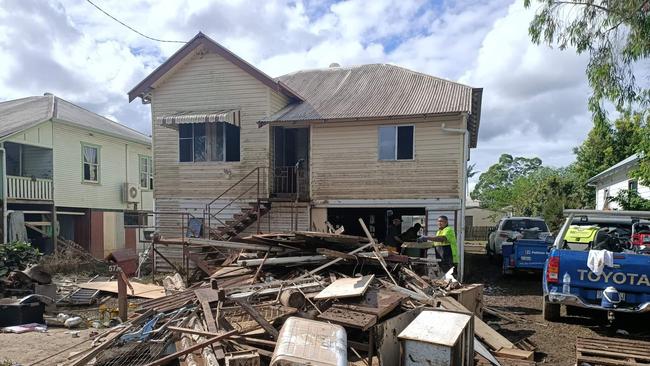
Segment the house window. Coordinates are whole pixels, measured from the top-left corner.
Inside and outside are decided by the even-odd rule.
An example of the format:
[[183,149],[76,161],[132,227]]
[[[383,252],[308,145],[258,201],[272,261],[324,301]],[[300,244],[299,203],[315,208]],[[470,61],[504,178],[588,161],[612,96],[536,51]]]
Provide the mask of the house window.
[[149,189],[149,190],[153,189],[153,169],[152,158],[149,156],[140,156],[139,170],[140,182],[140,187],[144,189]]
[[379,160],[409,160],[413,159],[414,153],[414,126],[381,126],[379,129]]
[[205,123],[183,124],[179,125],[179,161],[184,162],[225,161],[240,161],[240,127],[227,122],[217,122],[215,123]]
[[628,183],[628,191],[631,192],[637,192],[638,188],[638,184],[637,180],[629,180]]
[[99,150],[99,146],[86,145],[82,145],[83,172],[83,181],[87,182],[98,183],[99,181],[100,163]]
[[610,193],[609,188],[605,188],[603,191],[603,205],[602,209],[609,209]]

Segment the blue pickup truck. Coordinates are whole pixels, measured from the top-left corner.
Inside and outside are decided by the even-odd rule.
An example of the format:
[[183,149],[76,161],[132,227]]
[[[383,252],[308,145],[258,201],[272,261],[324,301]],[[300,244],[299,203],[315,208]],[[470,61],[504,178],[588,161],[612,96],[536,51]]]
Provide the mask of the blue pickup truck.
[[[561,305],[607,311],[609,320],[613,319],[616,312],[637,313],[650,312],[650,262],[649,247],[630,245],[637,224],[650,217],[650,212],[636,211],[565,210],[566,220],[555,240],[544,267],[543,280],[543,316],[546,321],[559,321]],[[582,225],[586,227],[598,226],[598,233],[590,243],[570,243],[566,241],[566,234],[571,226]],[[604,265],[597,275],[588,265],[589,251],[603,249],[612,253],[613,266]]]

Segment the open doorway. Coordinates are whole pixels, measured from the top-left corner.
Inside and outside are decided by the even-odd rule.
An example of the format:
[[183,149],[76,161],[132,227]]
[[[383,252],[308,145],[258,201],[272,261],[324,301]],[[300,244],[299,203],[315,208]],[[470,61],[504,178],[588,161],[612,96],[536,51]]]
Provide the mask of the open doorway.
[[295,128],[273,127],[273,156],[272,193],[275,198],[294,198],[307,199],[309,196],[309,128]]

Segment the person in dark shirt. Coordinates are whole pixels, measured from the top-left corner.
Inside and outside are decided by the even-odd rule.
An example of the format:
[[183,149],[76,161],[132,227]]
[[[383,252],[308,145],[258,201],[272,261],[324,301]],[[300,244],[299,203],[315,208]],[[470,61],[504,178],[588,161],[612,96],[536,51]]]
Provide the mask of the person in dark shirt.
[[419,232],[421,229],[421,224],[417,223],[399,236],[403,243],[404,242],[416,242],[419,237]]
[[385,244],[390,247],[394,248],[398,252],[400,251],[401,241],[400,237],[401,229],[401,220],[395,217],[389,225],[388,225],[386,238],[385,239]]

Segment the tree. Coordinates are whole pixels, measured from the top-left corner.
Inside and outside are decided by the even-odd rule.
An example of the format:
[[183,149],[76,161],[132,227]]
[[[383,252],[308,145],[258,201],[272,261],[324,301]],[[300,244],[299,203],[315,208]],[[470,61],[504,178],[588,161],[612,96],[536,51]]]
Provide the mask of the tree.
[[511,189],[513,185],[518,178],[525,177],[541,168],[542,162],[538,157],[533,158],[515,157],[508,154],[502,154],[497,163],[493,165],[485,172],[479,176],[479,181],[470,195],[472,199],[480,201],[482,207],[494,209],[500,209],[509,205],[512,198],[511,193]]
[[[650,125],[647,120],[650,116],[650,89],[647,83],[640,86],[635,77],[635,68],[639,69],[639,63],[650,57],[650,0],[536,0],[539,6],[534,17],[529,26],[529,33],[534,43],[557,45],[563,50],[572,45],[578,53],[589,53],[589,61],[586,71],[588,80],[593,92],[589,102],[589,108],[592,112],[594,120],[594,129],[586,141],[588,146],[581,146],[577,152],[578,158],[576,169],[582,179],[602,167],[607,162],[613,164],[625,158],[622,153],[611,150],[616,149],[633,150],[641,155],[640,166],[635,174],[643,183],[650,183]],[[637,145],[626,145],[617,140],[607,141],[607,116],[603,107],[603,101],[612,101],[618,111],[638,110],[635,114],[646,121],[640,128],[643,132]],[[583,202],[594,201],[593,193],[583,195]],[[525,7],[531,7],[534,0],[524,0]],[[631,151],[625,151],[627,155],[631,155]]]
[[576,160],[571,168],[575,174],[577,181],[583,183],[575,188],[579,191],[580,200],[584,206],[593,207],[595,200],[595,189],[586,185],[587,180],[604,170],[639,151],[639,148],[648,132],[648,124],[645,120],[642,113],[628,111],[623,112],[613,123],[596,118],[594,122],[594,126],[581,146],[574,149]]
[[[635,78],[634,67],[637,62],[650,56],[650,0],[537,0],[540,5],[529,27],[529,33],[533,41],[538,44],[544,42],[550,45],[558,44],[561,50],[573,45],[578,54],[589,52],[589,62],[587,68],[587,76],[593,92],[590,102],[591,111],[602,114],[601,101],[608,100],[614,102],[619,109],[636,104],[647,105],[650,101],[650,89],[639,86]],[[524,0],[524,5],[529,8],[533,0]]]
[[617,203],[625,210],[633,210],[650,211],[650,200],[645,199],[640,196],[637,191],[631,190],[622,190],[611,200]]
[[507,210],[518,216],[540,216],[544,218],[551,229],[556,230],[563,221],[563,209],[582,207],[579,188],[581,184],[573,168],[564,168],[558,169],[542,166],[542,161],[537,158],[514,158],[510,155],[503,154],[497,163],[493,165],[479,177],[479,181],[472,194],[472,198],[480,200],[482,207],[497,210]]

